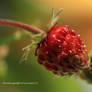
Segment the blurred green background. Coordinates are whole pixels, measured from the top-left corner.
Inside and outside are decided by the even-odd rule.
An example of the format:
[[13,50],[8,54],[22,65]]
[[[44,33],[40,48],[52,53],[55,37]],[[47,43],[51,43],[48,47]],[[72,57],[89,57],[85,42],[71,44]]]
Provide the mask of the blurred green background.
[[[31,51],[27,61],[20,64],[19,62],[22,55],[23,54],[22,49],[23,48],[29,44],[31,43],[31,39],[29,36],[25,36],[21,37],[23,39],[17,38],[19,39],[15,39],[17,32],[17,36],[19,34],[25,34],[21,32],[23,29],[7,26],[0,26],[0,92],[26,92],[92,92],[92,86],[83,81],[78,78],[72,77],[66,77],[68,78],[62,77],[58,77],[60,78],[55,77],[55,75],[48,71],[42,66],[38,64],[36,58],[33,54],[34,50],[35,47],[33,47]],[[36,26],[44,30],[46,30],[46,26],[50,18],[51,9],[53,8],[57,11],[60,8],[64,8],[64,10],[62,13],[58,22],[58,25],[69,25],[69,27],[75,30],[76,30],[77,33],[81,34],[81,37],[87,45],[88,51],[90,51],[92,47],[92,40],[91,36],[92,32],[92,0],[45,0],[0,0],[0,18],[6,19],[10,19],[23,22],[29,24]],[[4,82],[9,82],[13,83],[20,82],[29,83],[29,82],[33,83],[37,82],[37,84],[24,84],[20,85],[14,84],[16,85],[10,84],[4,84]]]

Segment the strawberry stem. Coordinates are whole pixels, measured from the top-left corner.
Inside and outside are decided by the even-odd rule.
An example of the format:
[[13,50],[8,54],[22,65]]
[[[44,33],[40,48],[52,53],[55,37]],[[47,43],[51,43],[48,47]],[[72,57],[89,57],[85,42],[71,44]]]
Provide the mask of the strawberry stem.
[[40,33],[43,34],[44,32],[42,30],[35,27],[33,27],[27,24],[24,24],[24,23],[11,20],[4,19],[0,19],[0,25],[7,25],[19,27],[25,29],[30,32],[32,32],[36,34]]

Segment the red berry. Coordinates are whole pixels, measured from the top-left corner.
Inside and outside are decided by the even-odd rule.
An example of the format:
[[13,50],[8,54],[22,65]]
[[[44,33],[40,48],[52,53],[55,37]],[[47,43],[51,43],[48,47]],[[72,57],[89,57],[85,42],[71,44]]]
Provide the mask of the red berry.
[[84,69],[87,64],[88,57],[87,54],[85,47],[85,46],[80,38],[80,36],[76,34],[73,30],[70,30],[67,26],[63,26],[57,27],[55,24],[51,29],[47,34],[47,35],[39,44],[37,50],[38,62],[44,66],[46,67],[46,69],[51,71],[55,74],[65,75],[66,74],[70,75],[76,72],[78,72],[83,69]]

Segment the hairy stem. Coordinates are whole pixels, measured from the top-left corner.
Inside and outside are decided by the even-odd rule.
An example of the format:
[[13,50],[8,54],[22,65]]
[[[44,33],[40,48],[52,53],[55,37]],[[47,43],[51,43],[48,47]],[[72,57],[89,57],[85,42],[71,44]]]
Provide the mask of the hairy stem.
[[31,26],[27,24],[24,24],[24,23],[11,20],[4,19],[0,19],[0,25],[7,25],[19,27],[27,30],[27,31],[32,32],[36,34],[41,33],[41,34],[44,33],[42,30]]

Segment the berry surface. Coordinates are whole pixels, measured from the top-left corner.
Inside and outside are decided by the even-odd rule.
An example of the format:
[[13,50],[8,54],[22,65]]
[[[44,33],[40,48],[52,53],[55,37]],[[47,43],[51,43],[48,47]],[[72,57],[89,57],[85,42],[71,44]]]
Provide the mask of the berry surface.
[[40,42],[37,48],[38,63],[44,66],[45,66],[46,69],[53,72],[54,74],[61,75],[71,75],[75,73],[77,73],[81,70],[84,69],[87,64],[88,57],[87,52],[87,51],[83,42],[80,38],[80,36],[75,33],[74,30],[70,30],[69,27],[64,25],[64,26],[57,27],[56,23],[47,34],[44,39]]

